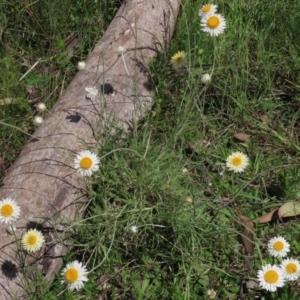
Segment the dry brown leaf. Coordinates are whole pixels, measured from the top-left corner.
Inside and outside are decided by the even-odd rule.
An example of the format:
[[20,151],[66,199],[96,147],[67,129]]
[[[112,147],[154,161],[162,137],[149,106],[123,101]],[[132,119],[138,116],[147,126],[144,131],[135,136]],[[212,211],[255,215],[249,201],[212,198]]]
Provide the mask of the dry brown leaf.
[[245,284],[246,288],[249,290],[255,290],[258,286],[258,282],[253,280],[248,280],[250,281],[246,281]]
[[231,198],[230,197],[222,196],[222,201],[226,202],[230,201]]
[[242,215],[238,215],[239,220],[243,223],[244,227],[242,233],[242,240],[245,248],[248,254],[252,254],[253,250],[253,238],[254,222],[265,223],[267,223],[278,218],[282,221],[282,218],[285,217],[295,216],[300,214],[300,201],[291,201],[282,205],[280,208],[274,209],[268,213],[255,219],[252,221],[250,220],[246,217]]
[[278,216],[278,209],[279,208],[275,209],[268,213],[262,216],[255,219],[254,221],[258,221],[260,223],[267,223],[277,218]]
[[261,115],[259,118],[261,121],[266,122],[268,121],[268,116],[264,115]]
[[234,137],[240,141],[244,142],[248,140],[249,139],[251,135],[243,133],[237,133],[233,135],[235,136]]
[[13,98],[3,98],[5,99],[0,99],[0,105],[4,105],[13,104],[17,103],[17,99]]
[[252,254],[253,250],[253,237],[254,223],[246,217],[242,215],[239,215],[238,217],[241,222],[243,223],[244,227],[243,231],[242,232],[242,237],[243,243],[248,254]]
[[76,45],[77,45],[78,41],[78,34],[75,32],[74,32],[68,36],[65,41],[66,47],[66,49],[69,55],[73,50]]
[[300,214],[300,202],[298,201],[291,201],[284,204],[279,208],[278,213],[278,217],[282,222],[282,218],[284,217],[288,217],[295,216]]

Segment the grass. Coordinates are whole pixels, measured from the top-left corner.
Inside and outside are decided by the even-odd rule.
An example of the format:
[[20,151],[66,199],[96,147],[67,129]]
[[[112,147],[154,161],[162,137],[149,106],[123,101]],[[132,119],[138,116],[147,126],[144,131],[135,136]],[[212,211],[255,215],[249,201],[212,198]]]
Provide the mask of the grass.
[[[66,231],[69,250],[64,263],[77,259],[86,263],[90,273],[84,289],[77,293],[66,291],[62,293],[61,278],[59,273],[50,287],[41,281],[40,292],[45,299],[208,299],[207,290],[211,288],[217,292],[217,299],[254,299],[254,295],[262,299],[296,299],[300,291],[298,281],[290,282],[273,294],[261,289],[246,289],[245,284],[256,278],[258,270],[266,263],[277,263],[281,260],[269,257],[266,245],[271,236],[283,235],[291,245],[290,257],[297,257],[300,247],[298,217],[285,218],[282,223],[277,220],[264,224],[254,224],[254,253],[250,257],[244,252],[241,238],[242,226],[238,214],[253,219],[288,201],[299,198],[299,154],[300,50],[297,41],[300,31],[298,24],[300,5],[298,1],[277,1],[271,4],[263,1],[218,1],[219,11],[226,19],[227,27],[224,33],[214,38],[201,31],[198,9],[203,5],[198,1],[184,0],[173,40],[166,52],[158,55],[149,67],[149,82],[154,94],[154,103],[151,110],[123,140],[106,132],[104,145],[99,151],[101,167],[89,184],[88,200],[84,219],[67,222],[65,227],[72,226],[77,232]],[[35,109],[27,99],[45,100],[53,103],[63,88],[76,72],[76,62],[83,59],[98,38],[91,20],[96,15],[94,7],[84,7],[79,0],[75,5],[71,26],[66,19],[61,24],[42,15],[27,23],[29,38],[25,45],[23,39],[13,39],[17,47],[7,46],[0,62],[7,72],[1,74],[2,97],[18,99],[18,104],[4,106],[1,120],[32,132],[32,119]],[[23,60],[30,60],[29,67],[40,55],[34,42],[36,35],[50,45],[45,51],[47,60],[55,65],[54,77],[48,74],[43,77],[43,67],[24,81],[19,82]],[[14,160],[18,152],[12,152],[11,148],[21,149],[26,140],[17,131],[6,127],[1,132],[1,155],[6,165]],[[52,47],[64,47],[63,30],[72,31],[79,27],[86,30],[80,49],[71,57],[58,55]],[[240,151],[248,155],[250,162],[244,173],[236,174],[228,171],[225,164],[226,159],[233,151]],[[176,51],[186,51],[188,59],[186,68],[174,70],[165,57],[169,59]],[[16,6],[13,13],[26,13],[31,16],[32,6]],[[200,81],[203,73],[212,73],[212,82],[206,86]],[[21,91],[32,85],[37,89],[38,97]],[[4,15],[8,21],[13,12],[8,9]],[[237,133],[251,135],[240,139],[235,137]],[[55,5],[49,4],[53,11],[47,16],[55,16]],[[9,33],[19,30],[16,23]],[[100,16],[104,7],[96,6]],[[42,28],[45,19],[52,23]],[[4,40],[5,45],[11,45],[12,41]],[[39,33],[33,34],[29,26]],[[109,16],[114,16],[111,8]]]
[[[50,109],[77,72],[77,63],[86,58],[87,54],[91,51],[111,21],[121,2],[119,0],[109,1],[104,0],[98,1],[83,1],[79,0],[73,1],[66,0],[62,2],[57,0],[31,3],[25,0],[17,1],[4,1],[0,4],[0,17],[1,21],[0,34],[0,67],[2,71],[0,75],[0,119],[2,123],[6,123],[12,126],[0,129],[0,170],[2,175],[15,159],[29,137],[23,132],[30,134],[35,130],[32,119],[36,112],[36,103],[45,102]],[[38,62],[34,69],[21,79],[23,75]],[[7,102],[12,104],[2,105]],[[72,39],[76,43],[72,45]],[[18,128],[24,131],[20,132]]]

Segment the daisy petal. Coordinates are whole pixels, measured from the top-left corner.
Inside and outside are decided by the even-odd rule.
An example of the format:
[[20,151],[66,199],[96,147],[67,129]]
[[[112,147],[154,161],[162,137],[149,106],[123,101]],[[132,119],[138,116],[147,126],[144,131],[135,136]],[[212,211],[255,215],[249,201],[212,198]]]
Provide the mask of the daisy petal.
[[175,69],[178,68],[179,68],[185,65],[186,59],[186,53],[184,51],[180,51],[176,53],[171,57],[171,63]]
[[78,173],[79,173],[83,176],[91,176],[93,172],[97,171],[99,168],[99,159],[96,154],[88,150],[84,150],[79,153],[78,154],[74,160],[74,166]]
[[234,172],[235,173],[240,173],[244,172],[245,168],[247,167],[249,163],[249,159],[246,155],[239,151],[235,151],[237,152],[233,152],[231,155],[230,154],[226,160],[226,165],[229,170]]
[[66,283],[68,285],[68,289],[72,291],[73,290],[79,290],[84,287],[84,282],[88,280],[87,275],[88,273],[86,267],[81,263],[76,260],[66,265],[61,274],[63,276],[64,280],[61,281],[62,284]]
[[208,33],[212,36],[217,36],[222,33],[223,33],[226,27],[226,21],[224,17],[222,15],[218,14],[209,14],[203,18],[201,22],[202,29],[203,31]]
[[279,237],[275,237],[269,240],[268,245],[268,251],[272,257],[279,257],[281,258],[287,255],[287,254],[290,250],[290,246],[288,242],[285,239],[285,238],[278,236]]
[[17,205],[16,201],[10,198],[6,198],[1,201],[0,202],[0,221],[6,223],[10,223],[14,221],[19,217],[20,213],[20,206]]
[[45,241],[43,234],[39,230],[33,229],[29,229],[24,235],[21,241],[24,249],[29,252],[35,252],[41,249]]
[[212,14],[216,13],[217,9],[217,5],[213,4],[207,4],[203,5],[201,9],[200,8],[198,15],[199,13],[199,16],[203,18],[204,17],[208,15],[208,14]]
[[296,280],[300,278],[300,264],[298,260],[296,259],[284,259],[281,264],[280,266],[286,279],[286,280],[291,281]]
[[259,284],[262,288],[272,292],[276,291],[278,287],[283,287],[284,283],[284,275],[282,271],[282,269],[275,265],[272,265],[268,264],[264,266],[261,268],[263,269],[258,271],[258,278]]

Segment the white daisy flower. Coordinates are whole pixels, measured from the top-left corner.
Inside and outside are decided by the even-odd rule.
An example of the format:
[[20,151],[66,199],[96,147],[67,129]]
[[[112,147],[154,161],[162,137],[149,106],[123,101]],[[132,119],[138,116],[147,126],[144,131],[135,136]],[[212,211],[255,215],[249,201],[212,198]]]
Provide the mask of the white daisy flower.
[[188,197],[185,199],[186,203],[191,204],[193,201],[194,200],[190,197]]
[[138,227],[133,225],[133,226],[130,227],[130,231],[135,234],[138,232]]
[[171,63],[175,69],[179,68],[185,65],[186,59],[186,52],[182,51],[178,51],[178,52],[174,54],[171,58]]
[[209,14],[215,14],[217,10],[217,5],[213,4],[207,4],[203,5],[201,9],[200,8],[198,15],[202,18],[208,15]]
[[235,151],[237,152],[233,152],[231,155],[230,154],[226,160],[226,165],[229,170],[234,172],[235,173],[240,173],[244,172],[245,168],[247,167],[249,163],[249,159],[246,155],[239,151]]
[[6,223],[10,223],[14,221],[19,218],[20,212],[20,207],[13,199],[9,198],[6,198],[0,201],[0,221]]
[[63,277],[65,279],[61,281],[62,284],[66,283],[68,285],[68,289],[72,291],[76,289],[76,290],[80,290],[84,286],[84,282],[88,280],[87,275],[88,273],[86,267],[82,265],[82,263],[76,260],[74,261],[69,263],[63,270],[61,274]]
[[296,280],[300,278],[300,264],[298,260],[294,259],[284,259],[281,264],[280,266],[282,270],[286,280],[291,281]]
[[45,103],[41,102],[37,104],[37,109],[39,112],[43,112],[46,111],[47,108]]
[[208,295],[210,299],[214,299],[216,295],[216,291],[214,289],[210,289],[208,290],[207,291],[207,295]]
[[208,14],[208,15],[203,18],[202,17],[201,23],[202,29],[203,31],[208,33],[212,36],[217,36],[222,33],[225,30],[226,26],[226,21],[224,17],[222,15],[218,14]]
[[269,252],[271,256],[276,257],[282,258],[282,257],[286,256],[289,251],[290,251],[290,247],[289,243],[285,240],[285,238],[278,236],[279,237],[275,237],[269,240],[268,245],[268,252]]
[[207,73],[205,75],[204,73],[201,77],[201,79],[202,83],[207,84],[211,82],[211,75]]
[[99,159],[96,154],[88,150],[84,150],[77,154],[77,155],[75,159],[74,160],[74,166],[78,173],[79,173],[83,176],[91,176],[93,172],[97,171],[99,168]]
[[263,269],[258,271],[258,277],[259,284],[262,288],[272,292],[276,291],[277,287],[283,287],[284,283],[284,275],[281,268],[275,265],[272,265],[268,264],[264,266],[261,268]]
[[86,68],[86,63],[83,61],[79,62],[78,63],[78,69],[81,70],[85,70]]
[[117,53],[121,55],[125,54],[126,53],[126,49],[124,47],[120,46],[119,46],[117,50]]
[[39,116],[35,116],[33,122],[36,126],[38,126],[42,124],[44,122],[43,117]]
[[21,241],[22,244],[24,249],[29,252],[35,252],[41,249],[45,241],[43,234],[39,230],[35,229],[29,229],[24,235]]
[[95,87],[85,87],[85,90],[87,93],[86,97],[89,99],[94,100],[95,98],[98,94],[98,89]]

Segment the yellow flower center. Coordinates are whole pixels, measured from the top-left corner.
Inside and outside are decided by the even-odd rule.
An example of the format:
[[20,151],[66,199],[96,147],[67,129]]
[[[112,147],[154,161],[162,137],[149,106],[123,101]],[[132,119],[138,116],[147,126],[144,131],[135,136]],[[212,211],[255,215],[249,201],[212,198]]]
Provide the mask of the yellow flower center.
[[178,56],[176,59],[176,63],[180,64],[181,62],[182,64],[183,58],[182,56]]
[[240,166],[242,163],[242,158],[240,157],[234,157],[232,160],[232,164],[235,166]]
[[37,236],[35,235],[30,235],[28,238],[27,242],[29,243],[27,244],[34,245],[35,245],[37,241]]
[[10,204],[4,204],[1,208],[1,215],[4,217],[10,217],[13,213],[14,210],[12,205]]
[[77,281],[79,277],[79,273],[77,269],[73,268],[69,268],[65,273],[65,278],[68,283],[73,283]]
[[91,168],[92,164],[92,159],[88,157],[85,157],[81,159],[80,163],[80,167],[83,169],[87,169]]
[[216,16],[212,16],[208,18],[207,22],[207,26],[211,29],[215,29],[219,27],[220,23],[220,19]]
[[206,5],[202,8],[202,12],[204,13],[208,13],[211,9],[211,5]]
[[280,251],[284,248],[284,244],[280,241],[276,241],[273,246],[276,251]]
[[265,281],[272,284],[277,282],[279,278],[279,276],[277,272],[273,270],[271,270],[267,271],[264,275],[264,277]]
[[286,265],[286,272],[290,274],[293,274],[297,272],[297,265],[294,263],[290,262],[290,263]]

